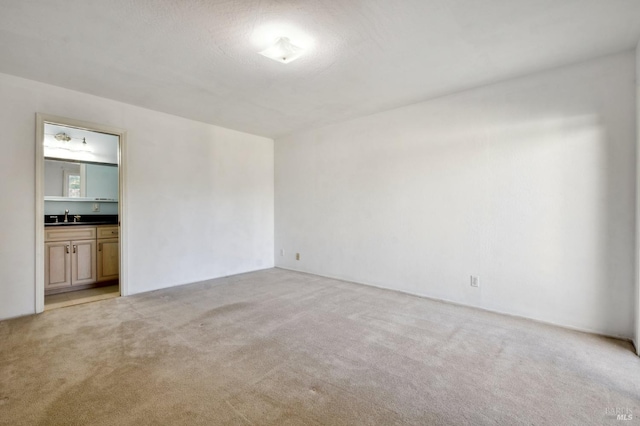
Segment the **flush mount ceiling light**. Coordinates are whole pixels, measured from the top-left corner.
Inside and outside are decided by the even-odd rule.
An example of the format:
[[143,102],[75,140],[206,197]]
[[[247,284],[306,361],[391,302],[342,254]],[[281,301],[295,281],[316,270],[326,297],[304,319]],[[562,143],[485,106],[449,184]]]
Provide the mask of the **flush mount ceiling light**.
[[65,133],[61,132],[62,133],[59,133],[54,136],[56,140],[60,141],[69,142],[72,138]]
[[304,50],[300,47],[295,45],[290,42],[289,38],[285,37],[279,37],[274,43],[273,45],[258,53],[264,56],[282,63],[289,63],[300,57]]

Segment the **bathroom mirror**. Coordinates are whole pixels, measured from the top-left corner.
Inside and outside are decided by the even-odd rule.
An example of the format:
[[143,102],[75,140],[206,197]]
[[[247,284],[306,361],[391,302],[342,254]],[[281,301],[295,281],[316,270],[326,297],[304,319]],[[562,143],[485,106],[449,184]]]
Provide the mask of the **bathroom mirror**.
[[117,164],[94,163],[46,158],[44,174],[45,188],[45,200],[93,201],[109,202],[118,200],[118,168]]

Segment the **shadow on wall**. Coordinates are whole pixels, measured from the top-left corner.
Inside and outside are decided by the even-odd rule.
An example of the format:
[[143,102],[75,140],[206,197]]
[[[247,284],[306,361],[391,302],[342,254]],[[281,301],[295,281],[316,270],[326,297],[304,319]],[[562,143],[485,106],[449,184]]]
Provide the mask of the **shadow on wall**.
[[[489,197],[486,229],[501,235],[488,247],[493,280],[502,281],[505,289],[517,280],[533,289],[526,298],[520,299],[521,309],[537,312],[540,316],[559,314],[568,304],[579,303],[605,330],[628,329],[629,324],[614,320],[610,314],[612,309],[621,310],[631,318],[631,306],[627,297],[633,290],[633,234],[628,232],[634,225],[632,213],[635,200],[630,189],[633,155],[624,141],[609,135],[603,121],[597,114],[542,120],[501,129],[498,133],[507,135],[501,142],[488,144],[488,155],[492,159],[487,184]],[[556,283],[552,288],[546,287],[540,283]],[[522,270],[520,280],[513,272]],[[568,315],[564,320],[570,324],[572,320]]]
[[[633,326],[633,303],[635,172],[633,100],[628,91],[626,55],[491,86],[291,136],[277,141],[276,157],[277,171],[277,247],[303,253],[303,261],[277,257],[278,265],[486,308],[588,330],[629,337]],[[480,276],[480,288],[469,287],[469,275]]]

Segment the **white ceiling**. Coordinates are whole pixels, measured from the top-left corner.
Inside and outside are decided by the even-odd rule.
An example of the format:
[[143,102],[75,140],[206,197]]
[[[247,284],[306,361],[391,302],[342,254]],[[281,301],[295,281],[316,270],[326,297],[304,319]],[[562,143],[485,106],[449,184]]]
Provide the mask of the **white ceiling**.
[[[0,71],[242,131],[272,137],[409,104],[485,84],[633,48],[640,37],[640,0],[326,0],[304,1],[282,0],[0,0]],[[265,41],[280,35],[289,36],[294,44],[313,44],[308,53],[290,64],[280,64],[256,53],[266,47]]]

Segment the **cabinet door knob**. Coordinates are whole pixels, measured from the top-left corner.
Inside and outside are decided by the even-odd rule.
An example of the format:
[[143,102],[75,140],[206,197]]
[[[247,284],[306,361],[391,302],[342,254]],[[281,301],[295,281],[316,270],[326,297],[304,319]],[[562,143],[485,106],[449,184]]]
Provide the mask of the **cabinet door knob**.
[[69,254],[69,245],[66,245],[66,253]]
[[75,255],[77,248],[77,246],[75,245],[73,245],[73,252]]
[[98,251],[102,251],[102,243],[99,243],[98,246]]

